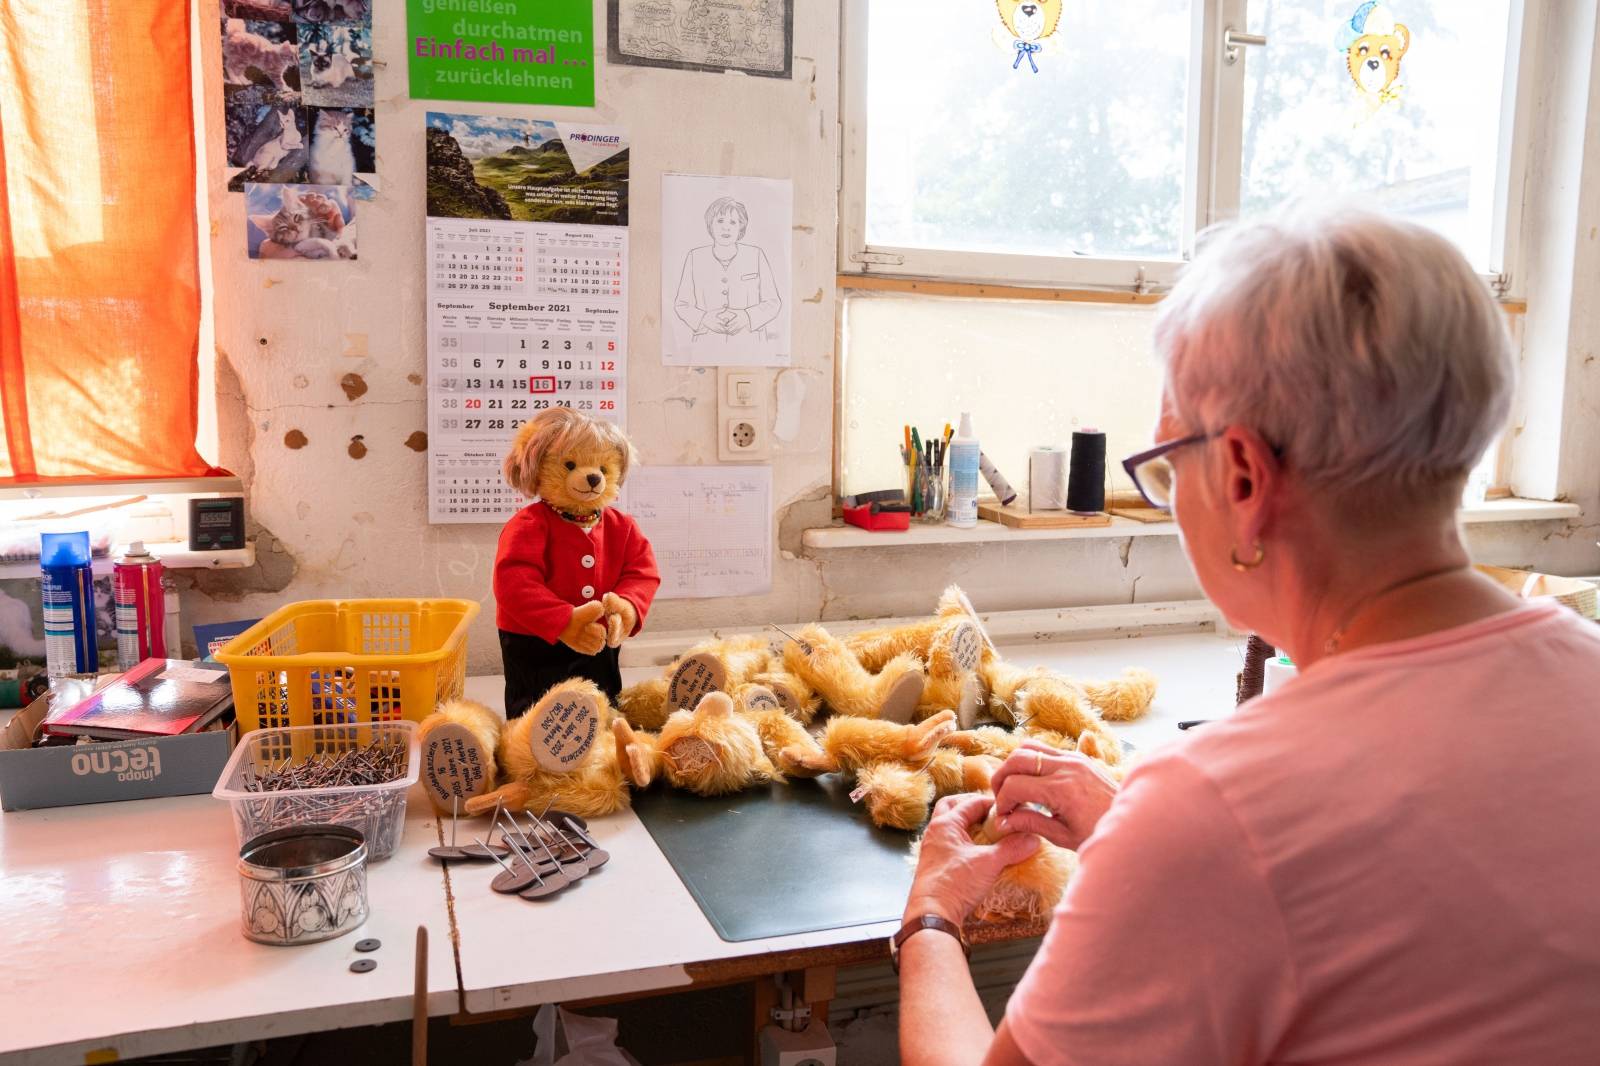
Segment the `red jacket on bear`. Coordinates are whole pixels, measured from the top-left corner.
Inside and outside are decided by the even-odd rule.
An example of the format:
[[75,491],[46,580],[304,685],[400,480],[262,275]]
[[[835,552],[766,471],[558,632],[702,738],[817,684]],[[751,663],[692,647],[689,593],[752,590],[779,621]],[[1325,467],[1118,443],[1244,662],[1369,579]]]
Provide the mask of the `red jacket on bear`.
[[632,604],[639,617],[634,633],[642,627],[660,581],[654,554],[647,539],[631,517],[613,508],[603,509],[600,520],[587,532],[579,525],[563,518],[544,502],[535,502],[516,513],[501,531],[493,575],[497,627],[502,630],[536,636],[554,645],[569,621],[573,608],[612,591]]

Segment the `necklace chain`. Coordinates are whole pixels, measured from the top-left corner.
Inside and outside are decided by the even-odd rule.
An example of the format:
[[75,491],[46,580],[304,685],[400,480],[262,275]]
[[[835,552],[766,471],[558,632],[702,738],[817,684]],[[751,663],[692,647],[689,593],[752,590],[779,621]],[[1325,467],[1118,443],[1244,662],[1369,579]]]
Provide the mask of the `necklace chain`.
[[1359,601],[1348,613],[1325,642],[1324,653],[1330,655],[1337,652],[1349,628],[1367,608],[1380,599],[1406,587],[1464,569],[1460,563],[1432,570],[1400,580]]

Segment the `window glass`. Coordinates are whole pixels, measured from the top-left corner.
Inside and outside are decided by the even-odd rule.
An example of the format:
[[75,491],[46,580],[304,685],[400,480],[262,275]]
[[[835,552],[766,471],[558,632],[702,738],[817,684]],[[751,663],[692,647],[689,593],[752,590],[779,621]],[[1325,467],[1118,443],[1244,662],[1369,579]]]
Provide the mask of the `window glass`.
[[1338,0],[1249,0],[1249,30],[1269,38],[1266,47],[1247,49],[1241,173],[1241,212],[1266,211],[1288,200],[1340,197],[1417,221],[1453,239],[1480,271],[1499,269],[1490,257],[1509,20],[1508,0],[1394,0],[1393,4]]
[[902,486],[906,473],[898,458],[904,424],[916,425],[921,433],[940,433],[945,423],[957,424],[961,410],[971,410],[982,449],[1019,492],[1027,492],[1028,454],[1036,445],[1069,445],[1072,431],[1093,428],[1106,432],[1109,488],[1133,489],[1119,463],[1122,457],[1150,446],[1159,409],[1161,369],[1150,348],[1155,308],[888,295],[854,295],[845,297],[842,442],[844,492],[855,493]]
[[[1190,4],[1184,0],[1121,0],[1117,3],[1069,3],[1054,31],[1038,39],[1021,8],[1033,8],[1046,29],[1061,0],[870,0],[867,69],[867,240],[870,245],[1039,255],[1177,257],[1183,216],[1187,76],[1191,43]],[[1020,37],[1001,18],[1009,10]]]

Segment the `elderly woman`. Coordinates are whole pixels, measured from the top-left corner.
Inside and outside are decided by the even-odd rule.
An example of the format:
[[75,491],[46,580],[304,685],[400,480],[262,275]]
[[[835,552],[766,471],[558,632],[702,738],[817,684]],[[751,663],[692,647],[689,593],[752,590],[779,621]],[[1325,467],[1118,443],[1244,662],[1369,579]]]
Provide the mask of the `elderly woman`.
[[[1348,213],[1240,225],[1210,243],[1163,305],[1155,339],[1167,370],[1157,446],[1128,462],[1148,498],[1172,509],[1203,590],[1232,622],[1287,650],[1302,669],[1296,679],[1136,765],[1120,789],[1088,758],[1044,749],[1016,752],[994,776],[996,796],[944,801],[927,832],[901,938],[902,1048],[906,1063],[1129,1063],[1187,1066],[1215,1063],[1600,1063],[1600,708],[1600,632],[1560,606],[1523,604],[1472,571],[1454,519],[1466,476],[1507,418],[1514,366],[1500,312],[1464,259],[1442,238],[1414,225]],[[977,999],[952,923],[961,923],[1004,866],[1032,853],[1038,836],[1080,851],[1081,864],[996,1033]],[[967,833],[992,806],[1007,836],[995,847],[975,846]]]

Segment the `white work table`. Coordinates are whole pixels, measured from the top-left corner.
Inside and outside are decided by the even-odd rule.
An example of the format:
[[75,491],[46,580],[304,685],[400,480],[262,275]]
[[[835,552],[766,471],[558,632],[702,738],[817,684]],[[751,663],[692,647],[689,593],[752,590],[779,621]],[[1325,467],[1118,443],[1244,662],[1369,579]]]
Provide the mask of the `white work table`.
[[[317,944],[284,947],[256,944],[242,936],[238,847],[229,806],[207,795],[13,812],[0,816],[0,923],[6,990],[0,997],[0,1063],[99,1062],[306,1032],[402,1020],[412,1015],[416,926],[429,929],[429,1014],[453,1013],[459,1004],[451,930],[441,870],[425,854],[437,841],[436,823],[420,787],[410,794],[403,840],[392,858],[369,865],[369,918],[357,932]],[[349,971],[357,939],[381,939],[376,969],[363,975]]]
[[[399,1020],[411,1016],[414,929],[425,924],[430,934],[429,1013],[477,1012],[686,987],[711,965],[748,960],[754,973],[770,958],[772,971],[791,969],[808,954],[877,940],[893,932],[893,921],[732,944],[720,939],[644,827],[631,811],[592,821],[591,832],[613,856],[612,864],[572,891],[538,904],[493,894],[487,884],[496,868],[466,865],[443,870],[425,856],[440,830],[419,789],[412,791],[403,843],[393,857],[370,867],[371,917],[359,931],[321,944],[287,948],[256,945],[240,935],[237,847],[228,806],[207,796],[7,813],[0,817],[0,917],[10,989],[0,996],[0,1063],[80,1061],[103,1048],[123,1058],[262,1038]],[[1148,751],[1177,737],[1176,722],[1231,711],[1241,640],[1210,631],[1183,634],[1003,646],[1012,662],[1051,666],[1082,678],[1110,677],[1131,664],[1149,668],[1162,684],[1148,717],[1117,731],[1137,748]],[[362,936],[381,939],[377,970],[359,975],[347,969]],[[501,679],[470,678],[468,693],[492,706],[501,705]],[[486,822],[462,819],[461,832],[481,831]]]

